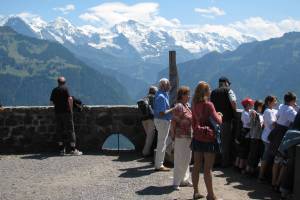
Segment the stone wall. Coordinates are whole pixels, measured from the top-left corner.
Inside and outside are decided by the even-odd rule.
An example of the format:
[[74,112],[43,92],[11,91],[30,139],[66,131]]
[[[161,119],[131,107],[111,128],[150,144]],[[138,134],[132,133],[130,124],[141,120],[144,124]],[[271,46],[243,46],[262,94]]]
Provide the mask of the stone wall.
[[[56,148],[55,137],[55,123],[53,107],[7,107],[2,111],[0,113],[0,153],[33,152],[52,151]],[[84,151],[100,151],[102,146],[106,139],[108,137],[113,133],[121,133],[125,136],[135,145],[135,149],[139,151],[144,146],[145,134],[140,119],[140,114],[135,106],[87,106],[82,113],[74,113],[75,130],[77,138],[77,144],[78,148]]]

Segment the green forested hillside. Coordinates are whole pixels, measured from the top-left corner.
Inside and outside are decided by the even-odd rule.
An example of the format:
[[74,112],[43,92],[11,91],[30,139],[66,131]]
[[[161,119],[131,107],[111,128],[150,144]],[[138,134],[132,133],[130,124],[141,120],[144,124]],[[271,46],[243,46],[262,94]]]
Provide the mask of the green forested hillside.
[[132,102],[125,88],[115,79],[109,76],[102,74],[91,68],[79,60],[63,46],[57,43],[32,38],[18,34],[9,27],[0,27],[0,100],[3,105],[47,105],[49,101],[49,96],[52,88],[56,86],[56,80],[58,76],[65,76],[72,95],[82,99],[85,104],[128,104]]

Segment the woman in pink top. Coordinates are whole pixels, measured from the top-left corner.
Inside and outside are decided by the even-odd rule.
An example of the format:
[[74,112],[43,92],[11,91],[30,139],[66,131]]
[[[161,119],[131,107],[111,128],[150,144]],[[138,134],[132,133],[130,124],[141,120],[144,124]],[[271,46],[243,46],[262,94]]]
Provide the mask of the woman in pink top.
[[210,118],[218,124],[222,124],[222,114],[216,112],[214,106],[209,100],[210,95],[211,91],[208,83],[201,81],[197,86],[195,90],[192,105],[192,119],[193,137],[191,145],[194,155],[194,165],[192,173],[192,179],[194,191],[193,199],[198,199],[203,197],[199,192],[198,186],[200,169],[203,162],[204,164],[204,179],[208,195],[206,196],[207,200],[217,200],[213,190],[212,181],[212,170],[215,158],[215,154],[219,151],[219,146],[217,143],[215,134],[212,126],[210,122]]
[[174,154],[174,174],[173,185],[175,190],[179,190],[179,186],[193,186],[189,179],[190,177],[189,165],[191,158],[191,148],[190,150],[192,127],[192,113],[188,105],[190,97],[190,90],[187,86],[183,86],[179,88],[177,95],[177,103],[174,108],[173,113],[171,124],[171,136],[174,141],[175,139]]

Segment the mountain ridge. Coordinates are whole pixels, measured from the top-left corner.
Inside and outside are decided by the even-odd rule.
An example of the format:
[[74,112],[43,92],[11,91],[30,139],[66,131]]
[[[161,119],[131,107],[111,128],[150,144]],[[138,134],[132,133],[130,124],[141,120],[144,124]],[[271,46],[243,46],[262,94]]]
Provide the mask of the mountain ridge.
[[132,102],[125,89],[116,79],[96,71],[88,66],[84,63],[76,58],[71,52],[61,45],[57,43],[25,36],[18,33],[9,27],[0,27],[0,90],[1,102],[5,105],[47,105],[49,101],[49,96],[52,88],[57,85],[56,78],[63,74],[66,78],[72,94],[81,99],[87,104],[128,104]]

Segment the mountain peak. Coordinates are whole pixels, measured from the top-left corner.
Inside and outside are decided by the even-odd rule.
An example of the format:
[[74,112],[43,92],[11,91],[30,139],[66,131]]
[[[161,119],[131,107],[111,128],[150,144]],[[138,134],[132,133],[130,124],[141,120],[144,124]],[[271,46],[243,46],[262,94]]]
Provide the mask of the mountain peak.
[[125,21],[115,25],[116,26],[113,26],[112,30],[113,32],[122,33],[127,30],[127,31],[130,30],[138,30],[136,31],[141,30],[147,28],[146,26],[134,20],[127,20],[129,21]]
[[75,28],[71,23],[71,22],[66,19],[62,17],[57,17],[54,21],[50,22],[50,26],[51,25],[58,29],[58,28],[60,29],[69,28],[67,29],[71,28]]

